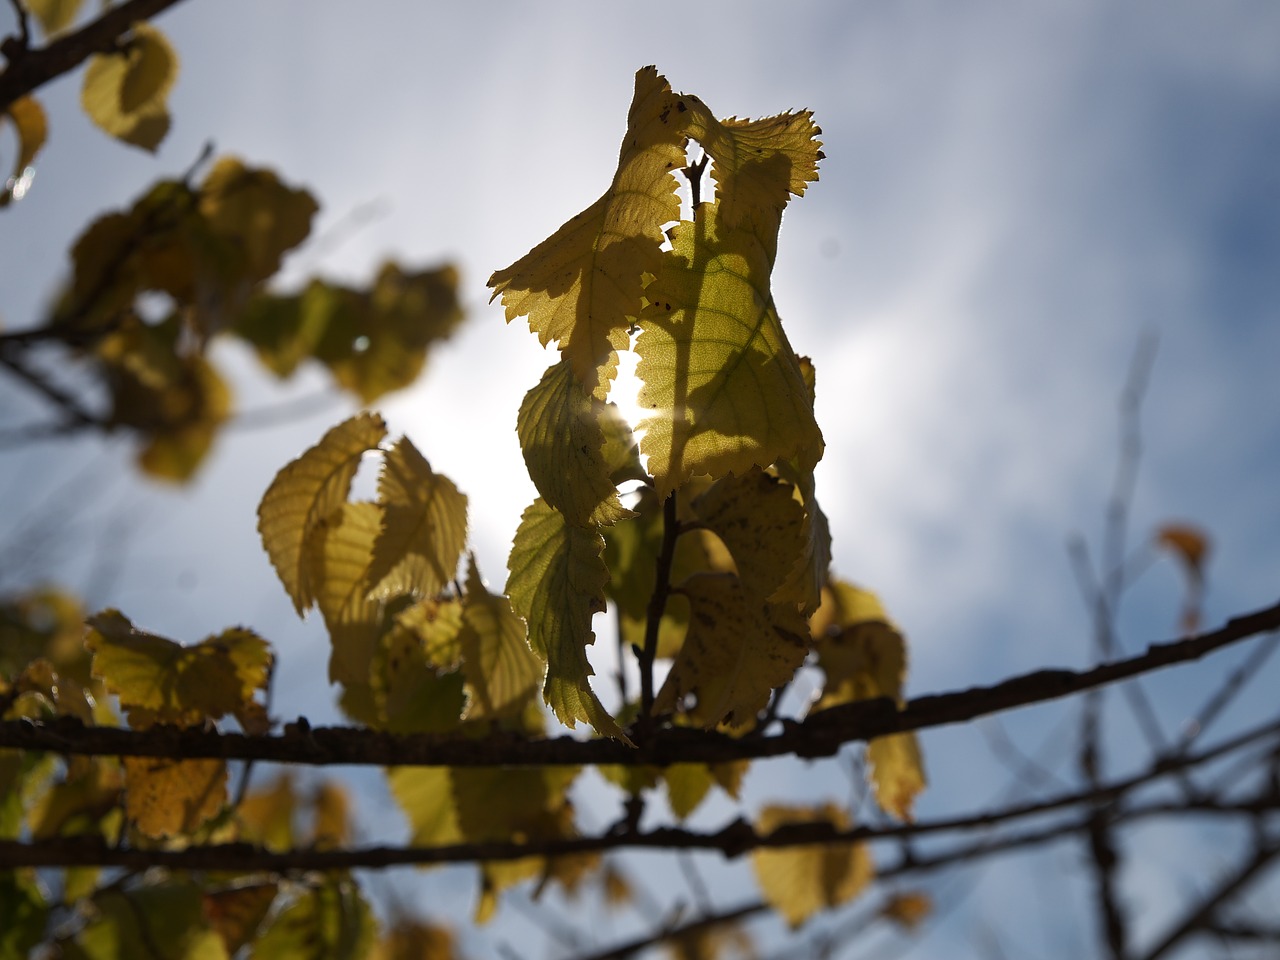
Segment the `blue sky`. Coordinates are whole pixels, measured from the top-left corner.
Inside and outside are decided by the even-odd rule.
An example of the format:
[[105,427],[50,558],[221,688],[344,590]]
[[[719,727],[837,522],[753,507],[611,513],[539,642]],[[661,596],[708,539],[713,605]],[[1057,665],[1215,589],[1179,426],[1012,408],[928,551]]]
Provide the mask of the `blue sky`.
[[[65,271],[65,250],[86,220],[191,165],[206,140],[311,188],[322,204],[316,243],[286,264],[285,285],[315,272],[362,283],[388,255],[410,264],[458,262],[470,315],[465,331],[433,357],[423,383],[381,405],[390,420],[471,498],[474,545],[485,577],[500,585],[510,536],[532,495],[514,435],[515,409],[551,359],[519,322],[506,327],[483,282],[598,196],[612,175],[635,69],[649,63],[725,117],[810,107],[825,132],[821,181],[787,211],[774,280],[775,299],[796,350],[814,356],[827,455],[818,475],[820,498],[833,523],[836,571],[879,591],[913,643],[912,692],[946,690],[1041,666],[1086,663],[1089,629],[1063,545],[1077,532],[1096,542],[1116,455],[1116,402],[1136,343],[1146,330],[1160,339],[1142,419],[1145,448],[1131,531],[1139,541],[1166,519],[1190,518],[1214,536],[1206,621],[1274,602],[1280,433],[1280,57],[1280,8],[1265,2],[887,3],[521,4],[412,5],[188,0],[158,20],[183,56],[171,134],[154,158],[108,141],[77,111],[78,75],[46,88],[52,135],[30,197],[0,216],[0,322],[12,329],[34,322]],[[64,484],[85,504],[35,559],[10,567],[4,582],[59,577],[153,630],[190,641],[239,621],[263,631],[282,651],[280,713],[329,717],[321,624],[297,622],[257,543],[253,509],[275,470],[345,414],[337,404],[277,430],[229,433],[197,483],[177,492],[138,481],[121,446],[80,440],[0,452],[0,487],[12,509],[0,522],[0,543],[31,543],[24,529]],[[922,812],[984,802],[1007,777],[977,736],[945,731],[925,741],[936,785]],[[1003,911],[1030,898],[1014,866],[984,883],[914,955],[980,954],[979,919],[1001,928]],[[1168,637],[1175,627],[1181,581],[1165,562],[1136,588],[1120,619],[1132,647]],[[839,776],[772,764],[749,783],[754,799],[840,785]],[[241,351],[224,348],[246,410],[280,400]],[[0,427],[22,422],[36,409],[6,380]],[[1201,681],[1187,671],[1168,681],[1170,720]],[[1016,928],[1034,939],[1058,921],[1032,902]],[[1018,729],[1034,744],[1052,725],[1049,709]],[[317,374],[284,394],[304,396],[324,382]],[[1161,870],[1147,869],[1144,890],[1160,890]],[[358,210],[373,213],[357,230],[342,226]]]

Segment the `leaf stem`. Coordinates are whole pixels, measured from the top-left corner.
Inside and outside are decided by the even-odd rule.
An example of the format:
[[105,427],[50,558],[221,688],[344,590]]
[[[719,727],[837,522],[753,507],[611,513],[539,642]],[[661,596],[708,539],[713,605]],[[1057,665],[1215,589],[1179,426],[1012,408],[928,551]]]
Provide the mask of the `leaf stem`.
[[657,650],[660,624],[671,589],[670,579],[676,541],[680,531],[677,514],[676,494],[673,490],[663,503],[663,537],[656,563],[655,584],[648,606],[644,646],[639,655],[641,694],[640,726],[647,726],[654,701],[653,668]]

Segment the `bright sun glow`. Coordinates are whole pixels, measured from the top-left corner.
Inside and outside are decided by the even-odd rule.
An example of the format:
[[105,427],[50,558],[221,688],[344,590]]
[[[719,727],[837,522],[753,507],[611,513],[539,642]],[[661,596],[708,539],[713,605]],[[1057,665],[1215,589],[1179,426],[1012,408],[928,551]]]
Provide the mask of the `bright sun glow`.
[[[631,425],[638,441],[644,435],[638,426],[644,415],[638,401],[638,394],[641,384],[635,373],[639,356],[632,350],[620,352],[617,374],[610,390],[608,399],[616,404],[624,419]],[[642,455],[642,464],[648,459]],[[632,344],[634,348],[635,335],[633,334]]]

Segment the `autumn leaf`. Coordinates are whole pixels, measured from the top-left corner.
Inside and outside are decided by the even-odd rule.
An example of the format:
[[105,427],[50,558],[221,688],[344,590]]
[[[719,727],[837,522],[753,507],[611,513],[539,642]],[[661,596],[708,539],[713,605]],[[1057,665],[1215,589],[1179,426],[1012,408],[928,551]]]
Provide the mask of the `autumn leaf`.
[[125,814],[143,834],[152,837],[176,836],[190,834],[221,811],[226,802],[227,771],[225,762],[220,760],[178,760],[144,757],[123,757],[122,761],[125,772]]
[[381,604],[369,596],[369,572],[373,559],[374,544],[382,528],[384,514],[377,503],[363,502],[345,502],[315,526],[308,545],[308,582],[314,585],[316,603],[322,613],[331,641],[329,680],[349,686],[367,686],[370,681],[370,667],[382,629]]
[[588,678],[594,673],[585,650],[596,639],[591,627],[592,615],[605,609],[604,590],[610,576],[602,558],[604,539],[595,529],[570,525],[558,511],[540,498],[524,512],[511,549],[507,589],[514,609],[528,624],[530,645],[548,663],[543,695],[561,722],[571,727],[584,720],[600,734],[630,742],[591,689]]
[[543,676],[543,666],[527,642],[525,629],[507,597],[493,594],[485,587],[473,557],[470,562],[462,611],[463,626],[458,638],[470,700],[465,719],[496,719],[520,715],[532,698]]
[[645,293],[648,304],[639,318],[637,377],[642,381],[637,400],[647,414],[638,427],[643,433],[640,444],[660,498],[684,484],[693,474],[734,475],[818,449],[822,442],[803,372],[783,330],[768,287],[771,262],[752,232],[726,226],[719,201],[702,207],[697,223],[678,223],[670,232],[672,247]]
[[46,115],[39,102],[33,97],[28,95],[15,100],[0,116],[0,131],[7,121],[12,123],[18,146],[12,173],[0,191],[0,209],[14,200],[22,198],[29,186],[34,170],[34,160],[46,141],[48,130]]
[[893,895],[881,910],[881,916],[892,921],[905,931],[914,932],[933,911],[932,901],[928,894],[922,891],[906,891]]
[[382,511],[382,526],[374,545],[373,561],[368,574],[369,582],[375,585],[368,595],[383,600],[396,596],[433,597],[455,577],[459,560],[467,539],[467,499],[447,477],[433,472],[426,460],[406,436],[384,454],[378,493]]
[[296,841],[294,819],[300,802],[292,775],[285,771],[275,777],[267,787],[259,787],[247,794],[235,808],[235,817],[238,824],[240,838],[276,852],[284,851],[293,847]]
[[396,921],[392,927],[375,946],[368,960],[457,960],[453,934],[446,928],[403,917]]
[[[808,645],[805,621],[794,607],[769,604],[749,593],[738,578],[731,574],[696,574],[678,588],[692,606],[688,634],[654,703],[655,715],[683,711],[691,721],[709,728],[723,722],[736,729],[749,728],[768,701],[773,689],[789,680],[806,656]],[[685,706],[691,696],[694,702]]]
[[258,509],[258,529],[269,557],[300,615],[315,601],[319,584],[313,582],[308,543],[315,530],[346,501],[354,475],[364,452],[376,448],[387,432],[381,416],[364,412],[327,431],[321,442],[280,470],[264,495]]
[[505,306],[507,322],[524,315],[544,345],[555,339],[576,377],[590,394],[603,400],[617,351],[627,347],[629,322],[640,313],[644,275],[658,272],[663,224],[680,219],[674,171],[684,166],[685,129],[689,116],[687,107],[652,66],[637,72],[627,129],[613,182],[601,198],[512,265],[494,273],[487,283]]
[[107,610],[88,619],[91,628],[84,643],[93,655],[93,674],[104,681],[109,691],[117,695],[135,729],[158,723],[192,725],[235,713],[253,700],[256,691],[265,688],[273,658],[267,643],[247,629],[232,629],[190,647],[137,629],[119,611]]
[[36,947],[44,938],[49,905],[34,872],[30,875],[14,870],[0,872],[0,957],[16,958],[33,956]]
[[740,786],[749,765],[749,761],[734,761],[718,764],[690,763],[671,764],[662,771],[662,777],[666,784],[668,801],[676,817],[681,820],[687,819],[701,804],[714,786],[719,785],[732,799],[737,799]]
[[[439,732],[457,727],[467,701],[462,671],[438,668],[428,655],[423,636],[399,619],[396,624],[382,636],[370,669],[370,682],[381,728],[396,733]],[[462,629],[461,604],[453,600],[446,606],[457,613],[451,622],[455,641]]]
[[[870,882],[875,872],[871,856],[865,844],[839,843],[823,843],[779,848],[762,847],[753,852],[752,859],[757,879],[765,900],[781,914],[794,929],[817,912],[846,903],[859,894]],[[820,807],[768,806],[761,810],[756,821],[757,833],[767,836],[784,824],[829,823],[835,830],[848,830],[850,825],[847,815],[832,803]]]
[[222,940],[228,957],[233,956],[244,946],[252,942],[275,901],[279,890],[279,884],[272,882],[260,883],[250,883],[216,890],[206,891],[202,894],[202,909],[204,918]]
[[1194,633],[1200,626],[1205,579],[1205,567],[1211,547],[1211,540],[1204,531],[1192,525],[1183,523],[1168,523],[1159,528],[1155,536],[1155,542],[1158,547],[1170,553],[1179,560],[1187,578],[1187,586],[1181,617],[1181,627],[1186,634]]
[[75,935],[69,944],[75,952],[67,951],[70,955],[87,960],[116,960],[123,957],[150,958],[158,955],[157,944],[163,944],[163,956],[168,960],[223,960],[227,956],[221,937],[204,918],[202,892],[192,880],[171,878],[130,888],[111,883],[94,894],[88,921]]
[[545,502],[563,515],[569,523],[577,525],[611,524],[631,514],[621,504],[611,475],[616,468],[626,469],[626,459],[614,466],[604,456],[605,435],[601,424],[605,404],[590,395],[574,375],[567,357],[546,370],[538,385],[527,393],[519,410],[517,430],[523,455],[531,478]]
[[108,134],[122,141],[154,152],[168,131],[170,122],[167,106],[167,97],[176,79],[178,64],[177,55],[163,34],[147,23],[136,23],[119,51],[91,56],[85,72],[81,100],[83,108],[96,125]]
[[346,874],[333,874],[306,890],[271,919],[252,947],[249,955],[252,960],[342,960],[364,957],[372,947],[378,930],[374,914],[355,883]]
[[36,19],[46,36],[51,36],[63,31],[73,23],[78,15],[83,4],[83,0],[23,0],[23,5]]

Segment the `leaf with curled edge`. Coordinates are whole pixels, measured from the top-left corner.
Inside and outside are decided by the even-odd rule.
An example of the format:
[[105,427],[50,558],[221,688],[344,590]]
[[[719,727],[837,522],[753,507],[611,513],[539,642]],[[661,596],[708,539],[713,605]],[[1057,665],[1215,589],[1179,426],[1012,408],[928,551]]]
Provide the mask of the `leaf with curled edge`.
[[639,357],[636,373],[642,384],[637,399],[646,415],[639,426],[643,434],[640,444],[660,498],[698,474],[720,477],[820,449],[822,442],[802,369],[783,330],[768,287],[772,260],[751,229],[729,227],[721,215],[721,199],[715,203],[702,206],[697,223],[679,223],[670,232],[672,247],[645,295],[648,303],[639,320],[642,330],[635,347]]
[[433,471],[427,461],[408,438],[404,437],[384,454],[378,492],[383,512],[381,529],[375,541],[368,579],[374,586],[369,596],[382,600],[409,594],[419,597],[433,597],[454,577],[467,537],[467,499],[448,478]]
[[543,696],[561,721],[572,728],[579,721],[586,721],[600,734],[629,742],[615,720],[603,707],[587,679],[594,673],[585,650],[596,639],[590,625],[594,614],[605,610],[604,590],[610,576],[603,559],[604,539],[596,529],[569,524],[559,512],[540,498],[525,510],[511,548],[507,589],[513,607],[527,622],[532,649],[548,663]]
[[488,283],[505,308],[507,322],[524,315],[544,345],[555,339],[569,362],[574,375],[592,395],[604,399],[617,351],[628,347],[630,319],[639,314],[645,273],[655,274],[661,259],[662,225],[680,219],[674,172],[685,165],[685,131],[690,111],[655,68],[647,66],[636,73],[634,96],[614,180],[603,196],[512,265],[493,274]]
[[[546,370],[538,384],[525,395],[517,419],[517,433],[529,474],[544,501],[575,525],[611,524],[632,514],[621,505],[611,474],[615,469],[605,455],[605,435],[602,425],[605,403],[590,395],[573,374],[568,357]],[[621,451],[610,451],[615,457]]]
[[315,602],[319,585],[312,579],[313,565],[308,562],[310,539],[316,528],[347,500],[352,481],[364,453],[377,447],[387,433],[384,421],[377,414],[361,413],[329,430],[320,441],[278,472],[263,497],[258,509],[258,528],[264,547],[299,615]]
[[767,705],[772,689],[788,681],[804,660],[808,649],[808,633],[804,619],[793,606],[771,604],[749,594],[737,576],[730,574],[696,574],[676,589],[689,600],[691,611],[688,634],[655,701],[654,714],[683,713],[692,722],[708,728],[723,723],[736,730],[751,728],[758,713]]
[[[874,875],[874,865],[869,851],[864,843],[816,843],[798,846],[756,849],[752,854],[753,865],[764,899],[785,918],[792,928],[798,927],[815,913],[850,901],[869,885]],[[780,827],[792,824],[828,823],[836,830],[847,830],[850,826],[849,817],[839,808],[829,803],[818,807],[772,805],[761,809],[756,821],[756,831],[762,835],[770,835]]]
[[[810,712],[864,699],[888,697],[901,705],[907,666],[906,641],[889,619],[876,594],[836,579],[824,590],[823,603],[809,621],[819,665],[825,675],[823,690]],[[927,784],[918,739],[913,731],[872,739],[867,748],[871,782],[880,808],[903,820],[911,821],[914,800]]]

